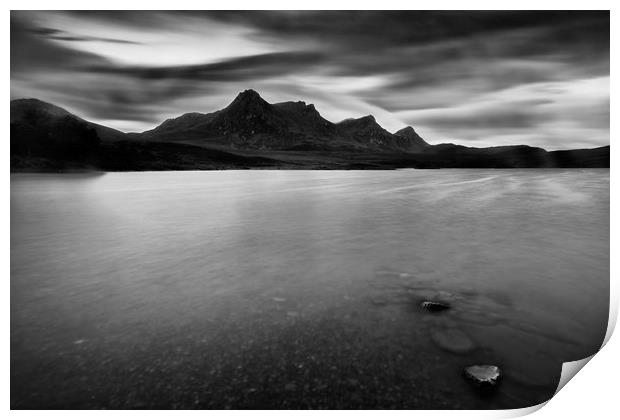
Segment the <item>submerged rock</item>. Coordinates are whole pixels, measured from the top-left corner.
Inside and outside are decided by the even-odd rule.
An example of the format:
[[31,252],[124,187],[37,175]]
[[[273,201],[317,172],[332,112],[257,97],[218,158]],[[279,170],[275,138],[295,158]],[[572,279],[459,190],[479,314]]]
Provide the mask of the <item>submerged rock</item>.
[[501,377],[501,373],[500,369],[496,366],[492,365],[474,365],[466,368],[464,370],[465,377],[473,383],[478,386],[485,387],[495,387],[499,381]]
[[468,353],[475,349],[475,343],[464,332],[457,328],[447,328],[443,329],[439,329],[431,332],[431,337],[434,343],[443,350],[458,354]]
[[447,310],[451,308],[450,304],[442,302],[434,301],[424,301],[421,305],[423,308],[431,312],[436,312],[443,311]]

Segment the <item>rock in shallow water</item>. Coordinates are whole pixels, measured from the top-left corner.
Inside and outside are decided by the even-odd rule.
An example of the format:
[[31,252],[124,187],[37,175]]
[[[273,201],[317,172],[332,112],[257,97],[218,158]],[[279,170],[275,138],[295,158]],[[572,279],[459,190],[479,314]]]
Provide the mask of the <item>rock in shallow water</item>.
[[421,305],[423,308],[431,312],[435,312],[448,310],[451,306],[447,303],[440,302],[436,301],[424,301]]
[[496,366],[492,365],[473,365],[473,366],[466,367],[464,371],[466,378],[476,385],[478,386],[491,387],[495,387],[500,379],[501,377],[501,373],[500,369]]

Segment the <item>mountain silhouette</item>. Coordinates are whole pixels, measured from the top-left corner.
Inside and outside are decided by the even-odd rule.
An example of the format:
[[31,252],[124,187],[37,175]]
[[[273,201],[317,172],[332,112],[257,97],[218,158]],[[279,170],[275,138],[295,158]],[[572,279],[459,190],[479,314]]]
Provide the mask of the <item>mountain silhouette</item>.
[[392,152],[396,151],[405,152],[420,150],[419,137],[412,139],[406,135],[401,136],[390,133],[379,125],[372,116],[346,120],[335,124],[323,118],[313,105],[302,102],[286,102],[271,104],[265,101],[256,91],[250,89],[240,93],[225,109],[206,114],[192,113],[168,120],[156,128],[137,135],[136,138],[147,140],[192,142],[193,144],[227,146],[235,149],[262,150],[334,150]]
[[272,167],[298,169],[368,169],[461,167],[466,168],[568,167],[609,167],[609,146],[599,148],[548,152],[543,149],[524,145],[476,148],[448,143],[431,145],[418,135],[413,127],[406,127],[392,134],[380,126],[372,115],[344,120],[335,124],[322,117],[313,105],[300,101],[269,104],[255,90],[242,91],[226,108],[210,113],[193,112],[169,119],[153,129],[140,133],[125,133],[83,119],[58,106],[35,99],[20,99],[11,101],[10,119],[11,171],[87,170],[167,170]]

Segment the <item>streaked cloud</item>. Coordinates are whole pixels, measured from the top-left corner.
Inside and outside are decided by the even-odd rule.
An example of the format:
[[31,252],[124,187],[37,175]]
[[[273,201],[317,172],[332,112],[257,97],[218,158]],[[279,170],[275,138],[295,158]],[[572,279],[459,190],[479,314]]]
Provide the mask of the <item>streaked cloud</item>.
[[208,112],[225,106],[240,91],[252,87],[269,101],[302,100],[315,104],[323,116],[335,122],[350,116],[375,115],[377,121],[392,132],[410,124],[431,143],[451,141],[478,146],[524,143],[547,148],[592,147],[609,143],[609,12],[430,12],[402,11],[376,12],[226,11],[156,12],[148,11],[54,12],[23,11],[11,13],[11,97],[37,97],[65,107],[89,119],[126,131],[143,131],[167,118],[191,111]]

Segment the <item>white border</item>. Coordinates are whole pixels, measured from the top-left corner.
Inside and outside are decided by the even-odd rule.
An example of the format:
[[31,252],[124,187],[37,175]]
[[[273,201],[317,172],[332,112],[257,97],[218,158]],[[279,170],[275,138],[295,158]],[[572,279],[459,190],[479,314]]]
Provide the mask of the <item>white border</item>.
[[[407,419],[417,415],[427,418],[503,418],[520,416],[544,407],[533,416],[538,419],[599,417],[608,419],[618,412],[617,395],[615,381],[619,366],[620,346],[617,337],[613,337],[582,371],[579,375],[546,404],[531,409],[496,411],[359,411],[353,412],[331,411],[262,411],[210,412],[188,411],[171,413],[158,411],[131,412],[73,411],[49,411],[45,412],[11,411],[9,415],[15,418],[28,418],[36,416],[44,416],[53,418],[81,418],[85,415],[96,417],[120,416],[120,418],[139,417],[164,418],[170,416],[194,417],[207,415],[211,418],[236,418],[248,416],[257,419],[326,417],[335,419],[348,414],[363,418],[379,416]],[[384,9],[455,10],[470,9],[572,10],[612,10],[612,41],[618,33],[614,25],[615,21],[612,1],[550,1],[532,0],[510,1],[446,1],[440,0],[415,2],[382,0],[382,2],[305,0],[295,2],[266,0],[258,2],[228,0],[224,2],[187,1],[179,0],[173,2],[158,0],[145,1],[109,0],[105,2],[88,2],[71,0],[39,1],[6,1],[8,6],[4,21],[2,52],[6,91],[10,92],[9,48],[9,10],[82,9],[155,9],[162,10],[205,9],[292,9],[321,9],[326,10],[349,9]],[[3,211],[3,251],[1,256],[4,291],[4,318],[2,334],[5,344],[1,349],[6,369],[3,373],[2,390],[6,411],[10,406],[9,365],[10,355],[10,254],[10,209],[9,205],[10,181],[8,175],[2,185],[4,201]],[[614,258],[617,254],[617,222],[611,217],[611,296],[610,329],[615,325],[618,309],[618,265]],[[5,135],[2,142],[3,169],[5,174],[9,173],[9,110],[8,93],[3,108]],[[617,44],[612,43],[611,52],[612,73],[618,54]],[[617,132],[612,101],[611,116],[611,138]],[[617,150],[612,147],[612,169],[619,164]],[[612,188],[611,203],[612,215],[617,207],[617,197]],[[610,84],[613,97],[617,91],[613,76]],[[611,186],[616,186],[613,169]],[[611,329],[605,339],[609,340]]]

